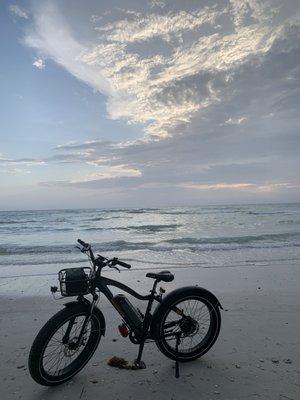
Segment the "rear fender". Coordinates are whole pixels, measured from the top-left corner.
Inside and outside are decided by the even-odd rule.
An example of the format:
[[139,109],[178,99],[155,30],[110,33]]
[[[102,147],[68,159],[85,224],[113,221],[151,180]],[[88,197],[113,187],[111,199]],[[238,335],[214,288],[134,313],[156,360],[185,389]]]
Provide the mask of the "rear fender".
[[[85,302],[81,301],[72,301],[64,304],[65,307],[69,308],[73,307],[74,308],[82,307],[89,311],[90,309],[90,303],[87,299]],[[99,308],[95,307],[94,306],[93,313],[93,314],[97,315],[98,319],[100,320],[101,326],[101,335],[105,336],[106,328],[106,324],[104,316],[102,312]]]

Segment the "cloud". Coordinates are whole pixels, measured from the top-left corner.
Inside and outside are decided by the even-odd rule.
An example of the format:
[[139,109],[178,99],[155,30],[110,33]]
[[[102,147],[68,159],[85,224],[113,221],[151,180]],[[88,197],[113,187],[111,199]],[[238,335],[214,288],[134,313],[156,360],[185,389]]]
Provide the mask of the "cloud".
[[287,1],[284,6],[280,1],[234,0],[200,8],[196,3],[189,11],[187,7],[175,12],[169,7],[150,7],[147,13],[110,9],[99,16],[93,15],[93,23],[97,29],[85,43],[76,32],[76,24],[69,26],[58,10],[50,2],[35,9],[34,26],[24,39],[27,45],[36,49],[38,55],[52,59],[77,78],[105,95],[108,118],[122,119],[129,124],[141,124],[143,131],[139,140],[114,142],[102,138],[61,144],[56,147],[54,155],[43,160],[48,163],[81,163],[97,169],[83,176],[70,179],[65,183],[75,187],[99,189],[116,187],[149,190],[160,188],[193,192],[198,194],[207,191],[247,191],[253,193],[269,193],[297,189],[299,162],[299,120],[298,111],[300,103],[300,21],[293,2]]
[[41,58],[37,58],[33,63],[32,65],[41,70],[45,69],[45,61]]
[[95,29],[103,33],[104,39],[107,41],[123,43],[128,43],[144,41],[158,37],[162,37],[165,41],[170,41],[170,35],[177,34],[181,34],[186,31],[190,31],[207,24],[213,25],[220,16],[225,12],[224,9],[220,11],[215,8],[217,7],[204,7],[204,8],[193,13],[187,12],[183,10],[175,13],[169,13],[165,15],[154,14],[150,14],[142,18],[138,17],[131,21],[127,19],[117,21],[100,27],[96,27]]
[[26,166],[35,165],[39,165],[44,164],[44,161],[35,159],[33,158],[25,158],[11,159],[0,156],[0,164],[5,165],[28,165]]
[[29,19],[29,15],[27,11],[19,6],[20,5],[13,4],[15,5],[10,5],[9,8],[10,13],[15,16],[22,19]]
[[126,177],[138,177],[142,176],[142,175],[141,171],[135,168],[130,167],[126,165],[116,165],[112,166],[102,167],[100,173],[99,171],[91,174],[87,176],[82,179],[79,179],[71,181],[71,183],[76,183],[91,182],[107,180]]
[[52,59],[67,70],[78,79],[88,84],[95,89],[103,93],[109,93],[109,83],[103,76],[99,68],[88,65],[81,60],[81,56],[86,50],[85,46],[77,41],[74,37],[66,21],[54,6],[53,3],[48,2],[39,6],[34,15],[34,28],[24,37],[24,43],[28,46],[36,49],[43,55]]
[[150,3],[150,7],[152,8],[156,7],[163,8],[167,5],[166,4],[164,1],[160,0],[150,0],[149,3]]
[[114,142],[106,140],[98,139],[100,140],[93,140],[82,142],[84,143],[73,142],[62,144],[56,146],[55,150],[65,151],[84,150],[88,150],[93,151],[98,148],[102,148],[100,149],[106,148],[111,146],[115,143]]
[[224,124],[227,125],[240,125],[240,124],[245,122],[247,119],[246,117],[232,118],[231,117],[225,121]]
[[[195,116],[204,115],[207,108],[219,103],[230,95],[230,83],[237,68],[267,54],[275,43],[286,34],[286,26],[288,18],[274,26],[274,15],[280,11],[280,5],[262,4],[254,0],[247,2],[232,1],[229,5],[217,5],[188,12],[184,10],[160,14],[150,13],[143,17],[140,13],[132,13],[124,19],[119,19],[105,24],[101,19],[101,26],[95,28],[102,34],[95,44],[89,45],[79,42],[57,9],[49,3],[40,7],[35,13],[35,26],[25,39],[26,44],[37,49],[46,56],[51,58],[79,79],[107,95],[107,109],[109,117],[113,119],[123,119],[130,123],[144,124],[144,140],[161,140],[178,133],[182,124],[188,124]],[[145,55],[144,49],[138,48],[134,45],[151,40],[151,55]],[[167,50],[161,43],[153,40],[160,38],[172,43]],[[231,18],[232,26],[226,26],[222,19]],[[223,81],[223,90],[218,89],[219,81]],[[226,82],[229,90],[224,90]]]
[[279,0],[266,0],[262,1],[258,0],[230,0],[230,8],[233,22],[236,28],[238,28],[253,22],[263,24],[270,23],[273,19],[278,13],[281,5]]
[[234,190],[241,191],[262,192],[272,192],[282,188],[291,189],[295,189],[300,188],[300,184],[282,183],[268,183],[261,185],[250,183],[227,183],[221,182],[223,183],[205,184],[195,184],[195,183],[179,185],[179,186],[184,187],[189,189],[200,190]]

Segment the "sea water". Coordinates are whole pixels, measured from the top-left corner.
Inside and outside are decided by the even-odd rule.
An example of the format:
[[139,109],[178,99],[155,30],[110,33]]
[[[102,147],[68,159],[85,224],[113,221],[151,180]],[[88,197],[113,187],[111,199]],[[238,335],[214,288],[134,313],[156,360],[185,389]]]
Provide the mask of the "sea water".
[[0,278],[54,274],[62,268],[86,264],[86,257],[75,247],[77,238],[92,244],[94,251],[108,257],[117,257],[132,264],[134,269],[207,268],[238,266],[243,267],[279,264],[286,265],[300,262],[300,204],[265,204],[263,205],[235,205],[161,208],[117,209],[84,209],[68,210],[18,211],[0,212]]

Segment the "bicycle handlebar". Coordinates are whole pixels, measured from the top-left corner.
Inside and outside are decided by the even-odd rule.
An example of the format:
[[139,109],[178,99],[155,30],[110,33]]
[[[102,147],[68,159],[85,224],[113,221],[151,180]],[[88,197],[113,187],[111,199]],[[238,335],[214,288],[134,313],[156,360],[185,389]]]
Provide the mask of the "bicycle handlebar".
[[[90,251],[90,254],[93,262],[95,262],[96,261],[93,254],[91,247],[92,246],[88,243],[87,243],[80,239],[77,240],[77,241],[84,249],[81,251]],[[115,258],[110,261],[113,261],[114,265],[118,264],[119,265],[128,269],[132,268],[131,267],[131,265],[122,261],[118,260],[118,258]],[[104,257],[100,256],[103,260],[107,260]]]
[[128,269],[132,268],[131,267],[131,265],[126,263],[122,261],[117,260],[116,264],[117,264]]
[[77,242],[81,245],[86,248],[90,246],[89,244],[85,242],[80,239],[78,239]]

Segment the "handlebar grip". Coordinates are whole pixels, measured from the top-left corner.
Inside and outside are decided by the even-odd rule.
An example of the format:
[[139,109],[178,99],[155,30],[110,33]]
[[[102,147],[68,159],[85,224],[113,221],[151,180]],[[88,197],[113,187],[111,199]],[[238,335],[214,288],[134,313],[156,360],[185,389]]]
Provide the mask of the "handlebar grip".
[[90,245],[86,243],[80,239],[79,239],[76,241],[84,247],[88,247]]
[[119,265],[128,269],[132,268],[131,267],[131,265],[124,262],[118,260],[117,263]]

